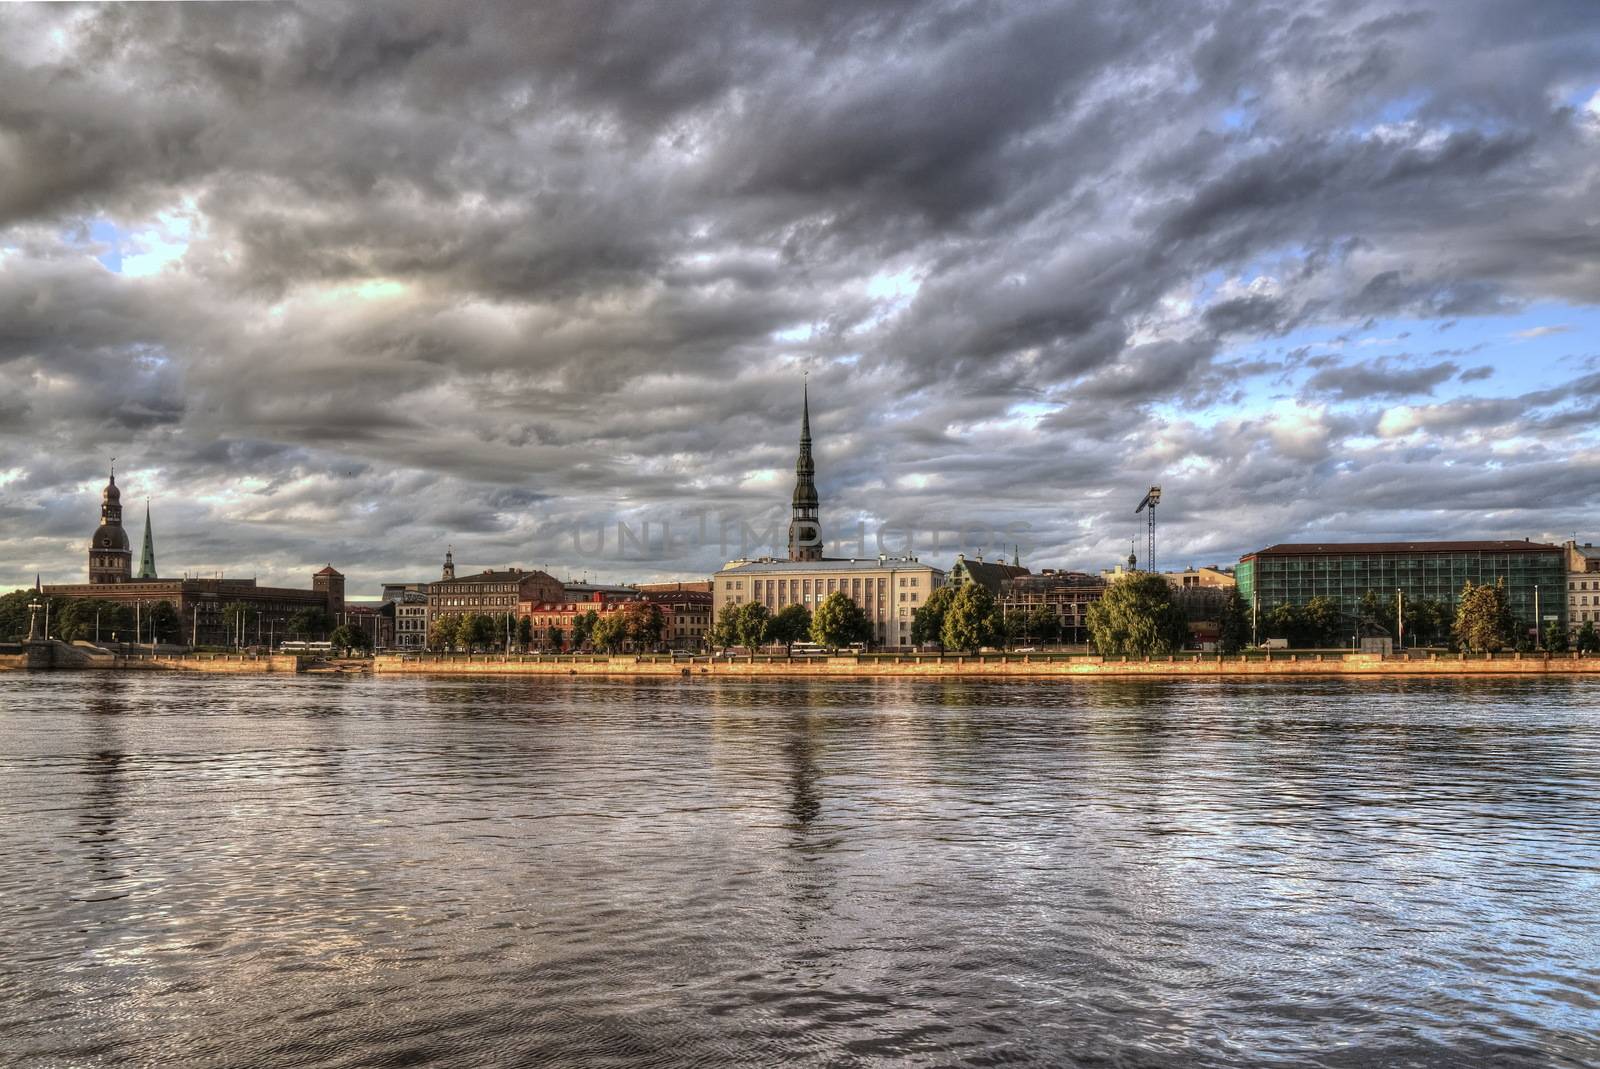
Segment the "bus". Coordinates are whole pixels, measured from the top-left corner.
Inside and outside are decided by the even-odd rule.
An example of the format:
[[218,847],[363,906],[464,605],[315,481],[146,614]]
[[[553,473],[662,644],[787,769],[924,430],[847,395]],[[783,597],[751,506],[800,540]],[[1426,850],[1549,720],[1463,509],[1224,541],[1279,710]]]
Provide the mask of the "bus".
[[333,643],[326,641],[295,641],[283,641],[279,646],[279,652],[285,654],[327,654],[333,652]]

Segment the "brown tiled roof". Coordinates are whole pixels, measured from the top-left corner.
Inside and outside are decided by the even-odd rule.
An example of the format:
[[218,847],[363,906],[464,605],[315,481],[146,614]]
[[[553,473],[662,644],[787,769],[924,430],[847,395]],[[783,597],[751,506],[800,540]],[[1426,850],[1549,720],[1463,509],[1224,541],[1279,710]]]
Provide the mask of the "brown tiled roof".
[[1492,540],[1485,541],[1356,542],[1348,543],[1281,543],[1246,555],[1245,559],[1263,556],[1299,556],[1373,554],[1489,553],[1561,552],[1561,547],[1522,540]]

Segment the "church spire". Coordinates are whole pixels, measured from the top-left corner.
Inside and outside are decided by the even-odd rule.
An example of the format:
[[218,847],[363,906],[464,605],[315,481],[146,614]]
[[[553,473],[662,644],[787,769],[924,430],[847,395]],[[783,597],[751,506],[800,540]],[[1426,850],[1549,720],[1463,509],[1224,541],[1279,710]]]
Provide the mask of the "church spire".
[[156,568],[151,520],[149,498],[147,503],[140,568],[136,578],[143,579],[158,579]]
[[822,544],[819,519],[819,500],[814,480],[815,470],[809,421],[808,383],[803,385],[803,401],[802,424],[796,470],[796,482],[792,500],[792,512],[789,530],[789,559],[793,561],[822,560]]

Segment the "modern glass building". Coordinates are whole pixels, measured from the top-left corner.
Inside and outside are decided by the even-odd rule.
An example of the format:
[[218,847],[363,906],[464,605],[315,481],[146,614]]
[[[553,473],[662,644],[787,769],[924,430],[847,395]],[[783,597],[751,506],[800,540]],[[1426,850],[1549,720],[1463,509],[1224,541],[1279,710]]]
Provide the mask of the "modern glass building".
[[1361,597],[1371,590],[1388,601],[1399,592],[1408,600],[1426,599],[1441,602],[1454,609],[1461,589],[1469,581],[1478,586],[1504,580],[1512,613],[1522,623],[1533,627],[1536,615],[1547,617],[1566,619],[1566,569],[1563,547],[1525,541],[1479,541],[1465,542],[1279,544],[1242,557],[1234,575],[1242,598],[1262,620],[1279,604],[1303,605],[1317,595],[1333,598],[1347,616],[1355,617]]

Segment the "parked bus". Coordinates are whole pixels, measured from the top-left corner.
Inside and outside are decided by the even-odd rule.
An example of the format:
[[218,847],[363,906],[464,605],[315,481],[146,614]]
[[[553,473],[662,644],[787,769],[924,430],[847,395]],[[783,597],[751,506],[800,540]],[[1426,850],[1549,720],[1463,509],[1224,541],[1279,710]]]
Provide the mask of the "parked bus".
[[326,641],[297,641],[285,641],[279,644],[279,652],[286,654],[318,654],[331,653],[333,649],[333,643]]

